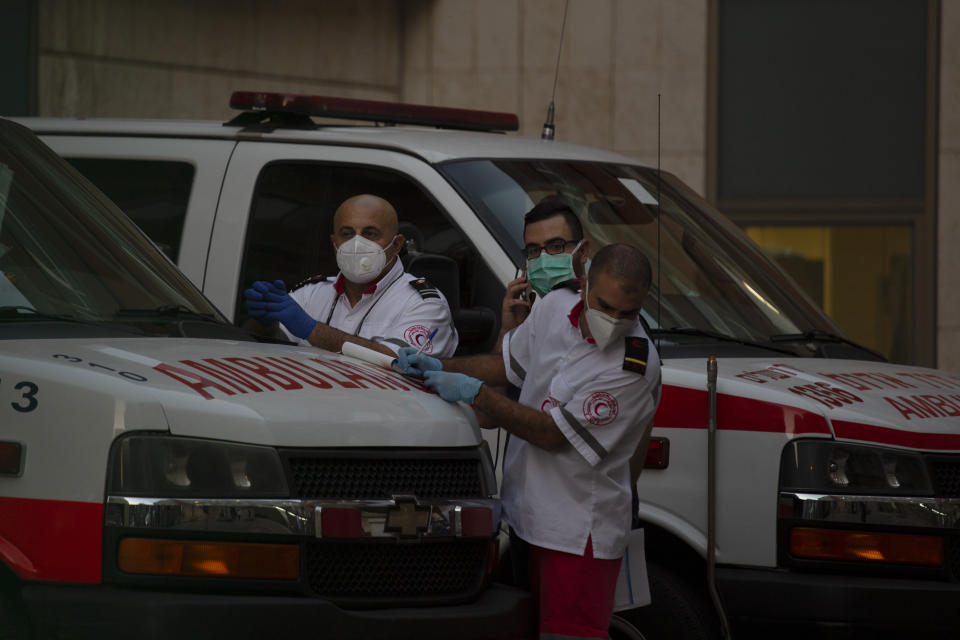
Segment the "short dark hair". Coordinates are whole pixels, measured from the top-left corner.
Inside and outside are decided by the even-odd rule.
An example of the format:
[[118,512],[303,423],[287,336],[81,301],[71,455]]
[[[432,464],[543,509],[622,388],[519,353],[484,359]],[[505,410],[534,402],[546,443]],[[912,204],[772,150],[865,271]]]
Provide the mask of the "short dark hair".
[[596,275],[600,273],[605,273],[619,280],[623,288],[648,291],[651,283],[652,275],[652,269],[648,258],[637,248],[624,244],[611,244],[603,247],[593,257],[588,274],[588,282],[593,282]]
[[557,196],[548,196],[540,200],[524,217],[524,230],[530,224],[558,216],[562,216],[573,234],[572,241],[579,242],[584,236],[581,223],[569,205]]

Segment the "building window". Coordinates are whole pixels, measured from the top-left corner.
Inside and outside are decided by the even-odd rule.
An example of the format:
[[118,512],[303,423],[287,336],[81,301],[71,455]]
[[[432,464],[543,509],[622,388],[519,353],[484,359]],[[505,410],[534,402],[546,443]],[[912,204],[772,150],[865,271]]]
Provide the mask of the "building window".
[[714,0],[711,4],[710,162],[708,168],[708,198],[743,228],[789,272],[851,338],[882,353],[893,361],[932,365],[935,349],[933,199],[936,76],[935,72],[938,6],[934,0],[913,2],[897,0]]
[[748,235],[785,269],[816,304],[822,308],[848,336],[856,336],[856,341],[896,362],[906,362],[909,352],[909,329],[912,324],[912,288],[911,227],[901,226],[820,226],[798,227],[770,226],[746,226]]

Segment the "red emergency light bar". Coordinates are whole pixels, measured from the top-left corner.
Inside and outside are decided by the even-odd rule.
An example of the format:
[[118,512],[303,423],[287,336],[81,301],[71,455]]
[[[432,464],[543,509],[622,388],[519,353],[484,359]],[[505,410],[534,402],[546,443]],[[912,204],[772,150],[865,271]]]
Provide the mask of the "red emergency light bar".
[[248,111],[263,111],[332,118],[381,122],[395,124],[406,124],[481,131],[517,131],[519,127],[518,116],[510,113],[451,108],[379,101],[291,94],[237,91],[232,94],[230,102],[231,108]]

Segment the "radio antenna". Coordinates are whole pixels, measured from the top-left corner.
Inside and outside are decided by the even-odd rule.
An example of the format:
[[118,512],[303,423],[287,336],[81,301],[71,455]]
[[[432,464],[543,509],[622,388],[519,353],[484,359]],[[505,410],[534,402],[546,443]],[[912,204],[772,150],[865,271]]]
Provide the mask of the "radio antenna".
[[[657,119],[657,204],[657,311],[658,315],[657,320],[658,329],[662,329],[662,295],[661,276],[662,272],[661,265],[661,191],[661,94],[658,92]],[[660,331],[657,340],[657,348],[659,350],[662,331]]]
[[547,113],[547,117],[542,129],[541,135],[541,139],[546,140],[553,140],[555,135],[554,115],[555,109],[555,96],[559,72],[559,67],[561,56],[562,46],[565,30],[565,24],[570,0],[566,0],[565,3],[562,21],[560,39],[558,47],[558,52],[555,70],[555,75],[551,97]]

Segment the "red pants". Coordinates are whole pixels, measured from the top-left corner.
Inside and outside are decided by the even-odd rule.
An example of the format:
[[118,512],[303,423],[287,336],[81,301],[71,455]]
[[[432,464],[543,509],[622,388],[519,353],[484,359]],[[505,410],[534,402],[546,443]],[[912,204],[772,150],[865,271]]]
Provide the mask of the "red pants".
[[615,592],[621,559],[597,559],[593,557],[591,540],[589,536],[584,555],[580,556],[530,545],[528,561],[531,592],[539,606],[539,629],[541,639],[554,638],[606,638],[614,603]]

